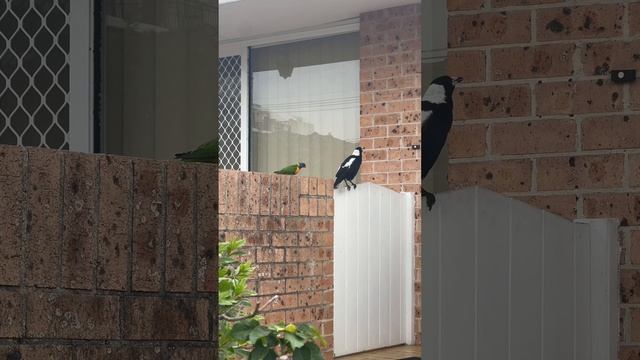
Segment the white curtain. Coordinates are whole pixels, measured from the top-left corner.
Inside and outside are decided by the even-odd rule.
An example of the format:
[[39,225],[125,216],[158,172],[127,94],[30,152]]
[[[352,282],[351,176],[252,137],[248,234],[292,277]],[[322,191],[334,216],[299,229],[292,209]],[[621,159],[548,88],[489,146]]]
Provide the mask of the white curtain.
[[252,48],[250,52],[251,76],[250,151],[250,167],[252,171],[271,172],[301,161],[307,165],[302,175],[329,178],[333,177],[341,161],[352,152],[359,140],[359,33],[342,35],[259,48]]

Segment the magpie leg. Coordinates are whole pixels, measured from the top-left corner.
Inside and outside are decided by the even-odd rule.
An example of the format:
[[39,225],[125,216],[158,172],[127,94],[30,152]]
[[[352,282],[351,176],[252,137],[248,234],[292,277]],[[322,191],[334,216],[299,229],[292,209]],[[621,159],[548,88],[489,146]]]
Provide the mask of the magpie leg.
[[350,180],[349,179],[349,184],[350,182],[355,190],[357,187],[357,185]]
[[348,183],[346,179],[345,178],[344,182],[346,186],[348,191],[352,190],[351,189],[351,188]]

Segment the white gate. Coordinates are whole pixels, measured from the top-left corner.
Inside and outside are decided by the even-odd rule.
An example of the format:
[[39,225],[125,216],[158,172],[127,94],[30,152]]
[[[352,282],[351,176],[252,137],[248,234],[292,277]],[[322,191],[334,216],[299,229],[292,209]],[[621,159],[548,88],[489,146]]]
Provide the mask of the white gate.
[[412,194],[396,192],[374,184],[359,184],[356,190],[347,191],[343,189],[334,192],[335,205],[334,220],[334,351],[336,356],[412,342],[414,313],[413,296],[413,275],[414,199]]
[[471,188],[439,195],[434,210],[423,215],[423,294],[423,318],[422,322],[423,360],[487,359],[542,360],[612,360],[617,358],[617,223],[611,220],[571,221],[480,188]]

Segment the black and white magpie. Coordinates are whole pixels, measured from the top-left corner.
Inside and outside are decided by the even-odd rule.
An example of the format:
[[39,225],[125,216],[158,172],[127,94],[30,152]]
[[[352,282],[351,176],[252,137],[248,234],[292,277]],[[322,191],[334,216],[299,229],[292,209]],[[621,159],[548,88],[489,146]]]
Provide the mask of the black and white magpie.
[[358,172],[362,162],[362,154],[363,148],[358,146],[351,155],[346,158],[341,164],[335,176],[334,189],[337,189],[340,183],[344,182],[348,190],[352,189],[349,184],[353,185],[354,190],[357,186],[351,181],[354,179]]
[[[421,136],[421,178],[425,178],[435,163],[445,143],[453,122],[453,92],[456,85],[463,80],[459,77],[442,76],[433,80],[427,89],[422,99],[421,106],[422,113]],[[430,211],[435,201],[435,196],[431,193],[423,189],[423,195],[426,196],[427,204]]]

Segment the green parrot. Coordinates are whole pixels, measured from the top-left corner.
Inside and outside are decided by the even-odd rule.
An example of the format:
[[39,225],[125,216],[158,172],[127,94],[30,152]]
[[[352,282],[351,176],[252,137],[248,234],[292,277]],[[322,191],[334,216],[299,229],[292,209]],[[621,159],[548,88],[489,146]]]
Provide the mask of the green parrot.
[[201,145],[195,150],[183,153],[175,154],[175,158],[183,161],[190,162],[218,163],[218,153],[219,149],[218,144],[218,140],[214,139]]
[[290,165],[280,170],[273,172],[277,174],[290,175],[295,175],[299,174],[302,169],[306,167],[305,163],[299,163],[291,165]]

